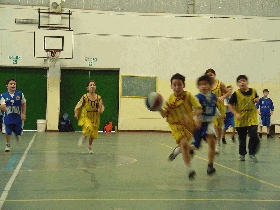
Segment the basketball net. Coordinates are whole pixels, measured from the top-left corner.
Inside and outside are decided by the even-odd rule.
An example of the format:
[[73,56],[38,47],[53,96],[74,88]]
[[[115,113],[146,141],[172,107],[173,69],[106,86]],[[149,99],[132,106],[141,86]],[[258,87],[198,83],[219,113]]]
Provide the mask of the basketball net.
[[47,54],[48,63],[49,67],[54,67],[56,63],[59,58],[59,57],[61,50],[46,50]]

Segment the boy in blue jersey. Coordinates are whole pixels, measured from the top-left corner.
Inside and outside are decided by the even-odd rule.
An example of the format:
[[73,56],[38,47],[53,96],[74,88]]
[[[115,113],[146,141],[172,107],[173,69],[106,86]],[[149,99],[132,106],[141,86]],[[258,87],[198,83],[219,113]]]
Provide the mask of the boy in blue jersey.
[[17,140],[18,140],[22,133],[23,127],[23,122],[26,118],[26,100],[22,92],[17,90],[16,89],[16,83],[15,79],[11,78],[13,79],[7,79],[6,82],[7,91],[1,94],[0,99],[0,103],[1,105],[5,104],[3,119],[3,128],[2,132],[5,133],[6,143],[5,152],[9,152],[10,150],[10,137],[12,133],[12,131],[15,135]]
[[235,138],[234,136],[235,132],[234,123],[234,116],[230,111],[228,108],[228,104],[230,97],[232,94],[232,86],[230,85],[231,86],[227,86],[228,91],[230,94],[230,96],[224,100],[224,104],[226,107],[226,115],[224,121],[223,129],[222,134],[222,140],[223,144],[227,144],[225,137],[226,132],[230,126],[231,128],[232,126],[233,132],[232,130],[232,134],[231,136],[232,142],[235,142]]
[[260,124],[260,129],[259,138],[262,138],[262,127],[265,126],[267,127],[267,138],[273,138],[273,136],[269,134],[270,132],[270,125],[271,115],[273,114],[274,108],[273,101],[269,98],[268,97],[269,91],[268,89],[264,89],[263,92],[263,97],[259,99],[259,101],[256,105],[256,106],[258,110],[258,114],[260,115],[259,126]]
[[[217,96],[211,92],[211,86],[212,82],[210,77],[208,75],[204,75],[197,79],[197,85],[200,93],[196,95],[198,100],[202,106],[203,112],[200,116],[198,120],[200,125],[194,132],[194,142],[191,143],[190,148],[191,149],[190,153],[193,154],[193,150],[199,149],[201,143],[202,137],[207,142],[209,147],[208,158],[208,163],[207,174],[210,175],[215,174],[216,170],[213,166],[214,159],[215,153],[215,138],[216,138],[214,125],[213,123],[213,119],[215,115],[222,117],[218,109],[216,104],[217,100]],[[178,148],[175,148],[168,158],[170,161],[174,160],[179,153]]]

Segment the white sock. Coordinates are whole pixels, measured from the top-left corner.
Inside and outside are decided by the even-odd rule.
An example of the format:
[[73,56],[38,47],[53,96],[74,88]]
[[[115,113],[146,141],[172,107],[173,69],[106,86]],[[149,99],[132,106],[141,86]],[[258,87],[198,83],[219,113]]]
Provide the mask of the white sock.
[[192,164],[188,165],[187,166],[187,171],[189,172],[193,171],[193,169],[191,165]]
[[180,154],[180,152],[179,147],[178,147],[174,149],[174,154],[176,155]]

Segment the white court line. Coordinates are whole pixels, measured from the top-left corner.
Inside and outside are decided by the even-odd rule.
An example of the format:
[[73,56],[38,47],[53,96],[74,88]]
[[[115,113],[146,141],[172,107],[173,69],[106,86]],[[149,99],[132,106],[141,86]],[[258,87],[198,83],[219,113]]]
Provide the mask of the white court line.
[[4,191],[3,191],[1,196],[0,199],[0,209],[2,209],[2,207],[8,195],[9,191],[10,190],[15,179],[20,170],[25,159],[30,148],[33,143],[36,136],[36,133],[35,133],[30,142],[24,153],[12,175],[7,184],[5,187]]

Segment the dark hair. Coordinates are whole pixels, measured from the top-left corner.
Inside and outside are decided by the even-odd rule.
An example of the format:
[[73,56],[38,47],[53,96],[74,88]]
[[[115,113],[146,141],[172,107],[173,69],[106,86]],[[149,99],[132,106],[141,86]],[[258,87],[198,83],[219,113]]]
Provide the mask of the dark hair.
[[170,81],[172,85],[172,81],[175,79],[181,80],[183,83],[184,85],[185,83],[185,76],[182,75],[178,73],[177,73],[172,76]]
[[200,77],[197,79],[197,86],[200,82],[204,81],[211,85],[212,85],[212,81],[210,77],[208,75],[204,75]]
[[215,71],[211,68],[209,69],[207,69],[205,73],[206,74],[211,73],[215,75],[216,75]]
[[228,85],[227,88],[232,88],[232,85]]
[[13,78],[9,78],[11,79],[6,79],[5,83],[7,84],[5,85],[8,85],[10,81],[15,81],[15,82],[17,81]]
[[237,83],[240,79],[246,79],[244,80],[248,81],[248,79],[246,75],[239,75],[236,80]]
[[89,80],[87,84],[87,88],[89,86],[90,82],[94,82],[96,86],[96,82],[93,80]]
[[269,90],[268,89],[264,89],[263,92],[269,92]]

